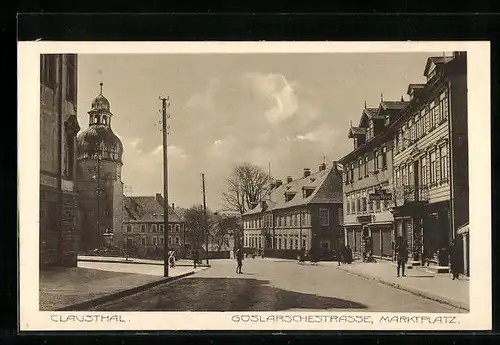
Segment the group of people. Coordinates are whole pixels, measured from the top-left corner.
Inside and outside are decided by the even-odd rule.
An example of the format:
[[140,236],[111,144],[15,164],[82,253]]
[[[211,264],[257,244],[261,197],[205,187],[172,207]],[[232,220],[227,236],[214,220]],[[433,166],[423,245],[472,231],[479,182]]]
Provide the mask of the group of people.
[[351,264],[353,260],[353,255],[352,250],[349,245],[346,246],[342,245],[341,246],[338,251],[337,254],[338,266],[342,263],[347,264]]
[[[400,272],[403,277],[406,277],[405,272],[405,268],[408,261],[408,246],[406,242],[402,236],[399,236],[394,244],[394,248],[395,256],[397,263],[397,277],[400,277]],[[455,239],[453,240],[450,247],[449,257],[450,259],[450,268],[452,275],[452,280],[458,280],[459,278],[461,263],[461,254],[460,249],[457,244]],[[429,254],[427,249],[425,252],[425,261],[429,267]]]

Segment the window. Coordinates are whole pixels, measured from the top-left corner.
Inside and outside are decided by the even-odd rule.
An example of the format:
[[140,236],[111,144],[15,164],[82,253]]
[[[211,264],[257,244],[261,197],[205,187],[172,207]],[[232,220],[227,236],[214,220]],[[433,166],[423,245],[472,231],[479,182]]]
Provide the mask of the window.
[[344,169],[343,176],[344,182],[347,186],[349,183],[349,172],[348,167],[345,167]]
[[159,226],[159,231],[162,232],[164,231],[164,226],[165,225],[161,224]]
[[419,139],[421,135],[420,130],[420,119],[418,115],[415,115],[414,118],[414,124],[415,122],[414,129],[414,140],[415,140]]
[[395,173],[396,182],[396,186],[401,186],[402,182],[401,177],[401,172],[400,168],[396,168]]
[[420,168],[421,166],[420,173],[420,179],[421,185],[424,185],[424,187],[427,183],[427,161],[425,157],[422,157],[420,161]]
[[358,163],[358,179],[362,179],[362,172],[363,158],[361,158]]
[[343,209],[340,209],[339,207],[338,212],[338,224],[340,225],[344,223],[343,218]]
[[175,232],[178,233],[180,232],[180,225],[179,224],[175,224]]
[[404,186],[408,185],[408,180],[407,169],[406,165],[403,165],[401,169],[402,185]]
[[409,130],[408,128],[409,133],[408,134],[410,142],[409,145],[411,145],[415,139],[415,126],[413,126],[413,122],[412,119],[410,119],[408,124]]
[[70,102],[74,104],[76,103],[76,55],[71,54],[65,56],[66,74],[66,99]]
[[172,224],[168,224],[168,232],[171,233],[172,231]]
[[169,244],[172,244],[172,238],[170,235],[168,238]]
[[322,226],[328,226],[329,224],[329,210],[327,209],[321,209],[319,210],[320,224]]
[[346,206],[346,214],[349,215],[351,211],[351,203],[350,198],[351,200],[350,196],[347,197]]
[[413,167],[413,163],[409,163],[411,164],[408,164],[408,185],[413,185],[415,184],[414,177]]
[[382,149],[382,169],[387,169],[387,149],[385,145]]
[[284,217],[284,225],[285,227],[288,226],[288,216],[284,216],[283,219]]
[[436,152],[434,151],[430,153],[430,184],[433,185],[437,182],[436,177],[437,172],[436,167],[437,169],[436,162]]
[[164,244],[164,238],[163,237],[159,237],[159,244],[162,245]]
[[157,225],[155,224],[152,225],[152,230],[153,232],[157,232]]
[[424,120],[425,122],[425,133],[428,133],[430,130],[430,122],[429,118],[430,116],[430,112],[428,107],[426,107],[425,110]]
[[356,201],[354,195],[352,195],[351,198],[351,214],[356,214]]
[[367,177],[368,177],[368,167],[369,157],[367,156],[365,156],[364,171],[364,176]]
[[280,216],[278,216],[278,224],[281,228],[282,224],[282,217]]
[[56,87],[57,79],[57,55],[53,54],[47,54],[45,55],[41,55],[41,83],[46,86],[55,91]]
[[146,238],[145,237],[141,237],[141,245],[146,245]]
[[180,239],[177,235],[175,238],[175,243],[176,245],[180,244]]
[[447,120],[448,118],[448,101],[446,95],[446,91],[440,95],[439,111],[440,113],[440,120],[441,122]]
[[283,249],[287,249],[287,239],[285,236],[283,239]]
[[146,232],[146,225],[142,224],[144,225],[141,225],[141,232],[144,232],[142,233]]
[[278,240],[278,249],[282,249],[282,241],[281,236]]
[[129,223],[129,225],[127,225],[126,230],[127,228],[127,232],[131,232],[132,231],[132,227]]
[[441,182],[448,182],[449,174],[449,161],[448,154],[447,145],[445,145],[440,148],[440,168]]
[[157,245],[157,237],[152,237],[152,243],[153,245]]
[[376,200],[375,203],[375,211],[379,211],[380,209],[380,200]]
[[355,164],[353,163],[352,162],[351,167],[350,174],[351,172],[350,181],[353,182],[354,180],[354,174]]
[[378,150],[375,150],[373,153],[374,170],[376,172],[377,172],[379,168],[378,159],[379,154]]
[[438,109],[435,105],[437,104],[433,101],[430,105],[429,120],[429,129],[431,130],[435,127],[436,113],[436,112]]

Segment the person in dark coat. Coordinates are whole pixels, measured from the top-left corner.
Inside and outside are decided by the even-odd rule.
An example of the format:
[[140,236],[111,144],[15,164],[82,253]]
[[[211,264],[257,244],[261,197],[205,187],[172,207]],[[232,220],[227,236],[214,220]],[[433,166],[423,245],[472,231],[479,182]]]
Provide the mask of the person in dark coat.
[[344,255],[345,257],[345,248],[344,244],[341,244],[338,249],[337,252],[337,257],[338,265],[339,265],[343,262],[345,262]]
[[348,244],[345,249],[344,256],[344,262],[348,264],[351,264],[353,260],[352,250]]
[[237,261],[237,265],[236,272],[238,274],[242,274],[242,269],[243,253],[241,249],[239,247],[236,251],[235,256]]
[[459,279],[460,266],[461,262],[461,260],[460,251],[455,239],[454,241],[453,239],[450,249],[450,265],[452,276],[452,280]]
[[397,277],[400,277],[400,270],[401,272],[403,277],[405,277],[405,267],[408,260],[408,249],[406,241],[404,240],[402,236],[399,236],[395,247],[397,263]]

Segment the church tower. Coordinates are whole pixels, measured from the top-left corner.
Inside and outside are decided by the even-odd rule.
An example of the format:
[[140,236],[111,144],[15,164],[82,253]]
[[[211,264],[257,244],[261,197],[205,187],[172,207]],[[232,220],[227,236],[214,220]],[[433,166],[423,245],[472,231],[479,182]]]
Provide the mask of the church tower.
[[112,131],[111,124],[113,115],[110,110],[110,103],[102,94],[103,85],[101,82],[99,95],[93,100],[89,113],[89,127],[78,135],[77,142],[77,186],[80,196],[79,207],[80,235],[79,248],[84,251],[99,248],[110,242],[117,246],[122,246],[122,241],[123,184],[121,177],[123,146],[121,141]]

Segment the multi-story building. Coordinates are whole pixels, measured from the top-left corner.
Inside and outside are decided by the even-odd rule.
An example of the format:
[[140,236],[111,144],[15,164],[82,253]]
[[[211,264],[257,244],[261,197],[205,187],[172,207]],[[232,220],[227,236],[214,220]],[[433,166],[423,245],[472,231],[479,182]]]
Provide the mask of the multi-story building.
[[406,107],[409,102],[399,101],[381,101],[377,108],[363,108],[358,126],[349,128],[348,137],[353,139],[354,149],[338,161],[344,166],[343,186],[345,243],[350,246],[354,253],[360,253],[364,252],[366,240],[371,238],[373,245],[373,255],[379,257],[391,257],[392,253],[393,231],[393,217],[390,211],[393,180],[392,175],[393,157],[392,159],[393,146],[392,137],[387,130],[396,119],[400,111]]
[[89,127],[80,133],[77,140],[77,158],[78,162],[77,179],[77,185],[80,197],[79,205],[81,234],[80,238],[82,251],[97,249],[107,244],[122,244],[123,183],[121,177],[123,146],[120,139],[114,133],[111,126],[113,115],[110,110],[110,103],[102,93],[102,84],[101,82],[100,94],[92,101],[91,109],[88,113],[89,117]]
[[429,57],[423,75],[428,79],[425,84],[409,85],[408,92],[410,99],[409,105],[404,109],[392,127],[394,135],[394,217],[396,234],[405,237],[415,259],[421,259],[423,253],[430,257],[440,265],[448,265],[448,251],[451,240],[455,239],[458,228],[467,223],[469,218],[468,201],[467,107],[466,57],[465,53],[454,53],[453,56]]
[[335,162],[330,166],[321,163],[317,172],[311,173],[310,169],[305,169],[302,177],[294,180],[290,175],[284,184],[280,179],[273,182],[269,191],[263,199],[250,210],[243,215],[244,238],[243,245],[246,250],[265,249],[272,249],[273,255],[296,257],[297,252],[303,249],[308,250],[329,251],[337,248],[342,236],[342,180],[341,171]]
[[[164,240],[164,217],[163,198],[161,194],[157,193],[156,196],[127,196],[124,198],[123,223],[123,246],[130,252],[135,252],[139,255],[145,257],[163,256]],[[168,206],[168,245],[170,250],[175,250],[178,256],[181,254],[182,250],[187,244],[187,236],[185,230],[185,223],[173,209],[175,208]]]
[[49,266],[76,266],[77,260],[78,214],[78,195],[75,186],[76,165],[75,144],[76,135],[80,129],[77,119],[76,107],[77,101],[77,56],[73,54],[43,54],[40,61],[41,80],[40,89],[40,251],[40,264],[41,268]]

